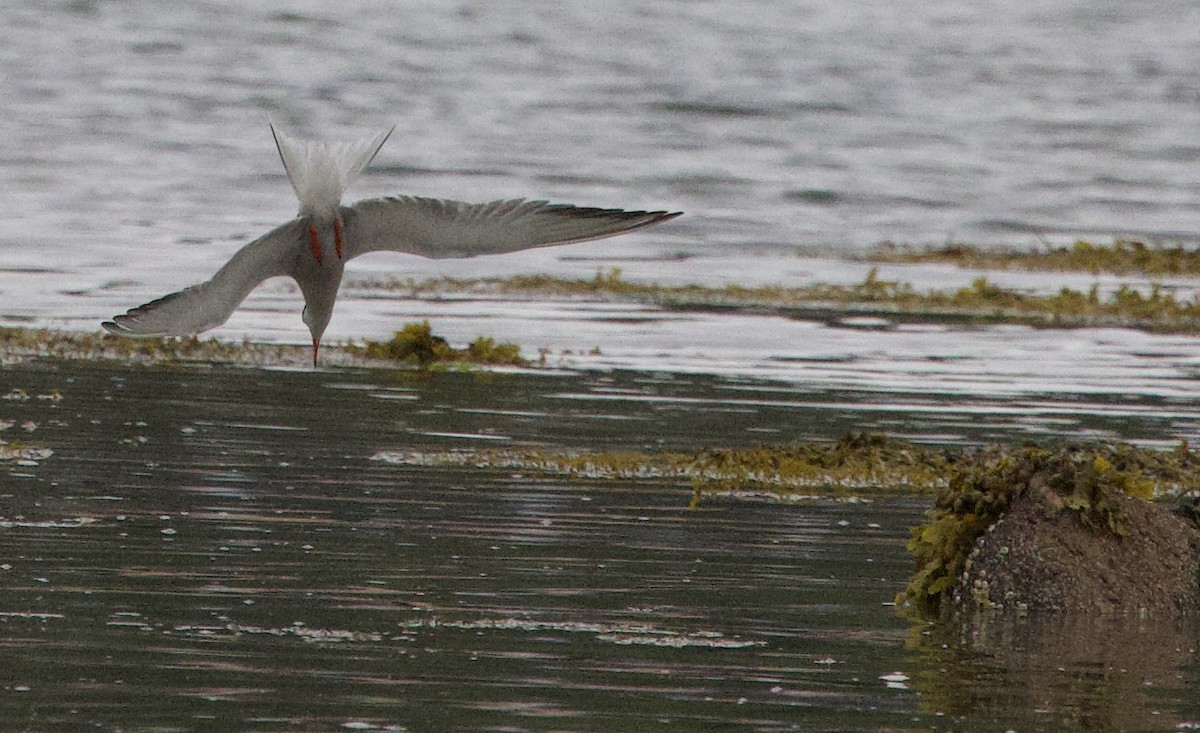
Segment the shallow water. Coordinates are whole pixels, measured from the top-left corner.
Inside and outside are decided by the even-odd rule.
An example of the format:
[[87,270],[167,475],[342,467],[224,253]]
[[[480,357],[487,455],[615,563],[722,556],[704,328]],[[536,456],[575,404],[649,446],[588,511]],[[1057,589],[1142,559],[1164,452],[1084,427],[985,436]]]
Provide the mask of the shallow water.
[[[853,389],[976,390],[986,395],[1150,391],[1167,399],[1193,399],[1200,341],[1123,332],[934,328],[721,314],[679,314],[637,305],[477,298],[414,299],[363,284],[393,278],[543,273],[587,278],[616,266],[638,281],[798,285],[862,282],[867,265],[797,255],[797,250],[838,255],[884,240],[935,244],[950,239],[1021,244],[1123,234],[1193,241],[1200,238],[1199,105],[1195,4],[1180,0],[1135,8],[1108,1],[1081,9],[1071,2],[857,4],[764,0],[736,6],[721,2],[562,2],[536,12],[501,1],[478,7],[359,0],[329,8],[314,2],[196,3],[166,12],[156,3],[78,1],[5,8],[0,30],[0,73],[10,86],[0,130],[0,185],[7,225],[0,234],[0,323],[95,331],[102,319],[209,276],[244,242],[291,216],[296,207],[265,123],[268,115],[302,136],[349,136],[395,124],[394,136],[349,197],[407,193],[477,200],[526,195],[593,205],[682,209],[688,216],[628,237],[477,260],[440,262],[380,253],[353,261],[326,339],[386,339],[406,321],[429,317],[436,332],[461,345],[481,334],[562,355],[574,366],[770,377]],[[284,280],[261,287],[214,338],[307,344],[299,294]],[[1001,286],[1042,291],[1114,287],[1114,277],[989,272]],[[879,274],[925,289],[963,286],[979,274],[937,266],[884,266]],[[1180,298],[1196,294],[1195,280],[1173,279]],[[1178,437],[1195,433],[1185,414]]]
[[[519,445],[553,450],[627,448],[691,450],[780,439],[835,437],[855,423],[852,407],[746,397],[773,385],[737,379],[627,373],[523,373],[299,372],[217,367],[154,368],[50,363],[7,368],[0,414],[6,438],[54,452],[0,464],[0,629],[0,727],[25,730],[550,730],[972,730],[1151,729],[1200,722],[1196,632],[1145,623],[1110,631],[1116,650],[1097,643],[1095,628],[1049,632],[1031,623],[984,626],[961,638],[906,623],[888,605],[911,569],[903,544],[929,499],[902,495],[780,503],[714,499],[689,512],[690,486],[665,480],[587,481],[503,470],[396,465],[377,458],[388,451]],[[1162,424],[1134,416],[1121,423],[1131,435],[1157,436]],[[913,413],[913,431],[931,435],[939,421]],[[1030,684],[1030,669],[1047,685],[1042,694]]]

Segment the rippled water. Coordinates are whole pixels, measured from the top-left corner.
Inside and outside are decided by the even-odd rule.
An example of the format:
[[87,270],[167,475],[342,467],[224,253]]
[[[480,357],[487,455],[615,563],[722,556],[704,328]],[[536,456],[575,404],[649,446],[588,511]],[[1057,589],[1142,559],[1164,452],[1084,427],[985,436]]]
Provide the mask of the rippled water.
[[[337,137],[397,124],[396,133],[350,198],[402,192],[474,200],[526,195],[594,205],[684,209],[689,215],[657,229],[605,242],[461,263],[380,256],[354,262],[329,338],[377,338],[421,317],[457,344],[486,333],[580,370],[488,375],[272,371],[197,367],[151,370],[67,363],[5,368],[0,391],[0,440],[28,445],[24,458],[0,461],[0,728],[19,730],[923,730],[1198,729],[1196,631],[1150,625],[980,625],[953,637],[901,622],[887,606],[910,569],[902,544],[928,502],[919,497],[779,505],[715,500],[688,512],[689,487],[662,481],[588,482],[494,470],[390,465],[381,452],[495,445],[688,450],[882,430],[946,445],[1060,436],[1116,438],[1163,446],[1200,437],[1197,339],[1109,329],[1059,330],[719,312],[685,313],[634,304],[405,297],[369,284],[381,277],[551,272],[572,278],[617,265],[632,279],[715,283],[860,282],[865,266],[796,256],[796,247],[841,254],[882,240],[1016,242],[1122,235],[1200,240],[1200,94],[1196,4],[1044,3],[561,2],[550,5],[407,3],[161,3],[78,0],[0,9],[0,74],[7,86],[0,131],[0,190],[7,224],[0,236],[0,322],[95,330],[100,319],[209,275],[243,242],[294,213],[294,201],[265,127],[267,114],[299,134]],[[297,293],[277,281],[260,290],[217,336],[304,344]],[[1010,288],[1111,287],[1111,278],[991,274]],[[880,274],[935,288],[967,283],[975,273],[887,266]]]
[[[204,367],[144,369],[108,365],[46,364],[6,369],[0,423],[34,453],[0,465],[0,727],[13,730],[572,730],[971,730],[1152,729],[1200,723],[1196,630],[1144,622],[1128,627],[984,624],[960,637],[901,621],[889,605],[911,568],[903,543],[929,503],[922,497],[809,500],[798,504],[712,499],[689,511],[690,486],[664,480],[590,481],[483,468],[398,465],[374,459],[388,451],[490,446],[699,450],[711,444],[752,445],[766,439],[833,437],[861,419],[852,407],[755,392],[771,386],[721,378],[607,374],[314,373]],[[1158,421],[1125,420],[1132,433],[1157,434]],[[913,412],[914,430],[930,434],[939,421]],[[1019,417],[999,432],[1024,433]]]
[[0,186],[9,222],[0,250],[6,263],[83,270],[141,267],[207,273],[232,242],[292,214],[293,202],[266,130],[267,113],[301,134],[338,136],[396,124],[396,133],[355,195],[403,192],[481,200],[522,195],[605,205],[679,207],[690,215],[646,240],[651,247],[670,249],[852,248],[885,240],[937,243],[947,239],[1034,242],[1037,236],[1132,235],[1196,240],[1200,235],[1200,81],[1200,47],[1193,41],[1200,8],[1187,0],[1135,5],[1117,2],[916,3],[756,0],[750,3],[610,0],[537,6],[500,2],[481,5],[360,0],[329,6],[313,2],[193,3],[167,11],[155,2],[72,1],[6,7],[0,30],[0,70],[8,85],[0,142]]
[[[354,285],[368,279],[547,272],[578,278],[615,265],[640,281],[799,285],[815,281],[861,282],[864,266],[795,257],[795,247],[843,252],[883,240],[937,243],[949,238],[1024,243],[1088,233],[1198,239],[1200,215],[1200,93],[1195,3],[957,3],[711,2],[563,2],[537,10],[500,2],[478,7],[439,3],[194,3],[166,12],[156,3],[78,1],[4,8],[0,34],[0,73],[9,85],[0,126],[0,188],[8,225],[0,235],[0,321],[94,331],[101,319],[208,276],[243,242],[292,215],[296,207],[265,125],[268,114],[299,135],[353,135],[395,124],[397,131],[351,197],[402,192],[476,200],[525,195],[590,204],[682,208],[688,215],[659,228],[608,241],[458,263],[379,254],[354,261],[328,339],[385,338],[404,321],[425,317],[456,343],[483,334],[519,343],[527,353],[603,350],[603,357],[573,364],[811,378],[814,360],[856,364],[852,382],[924,379],[931,391],[961,377],[990,390],[1038,390],[1065,380],[1068,392],[1165,372],[1184,392],[1200,353],[1191,341],[1106,332],[960,331],[859,330],[782,320],[665,315],[655,309],[493,301],[430,302]],[[277,280],[260,289],[216,337],[307,343],[295,289]],[[975,276],[942,268],[884,267],[882,273],[922,288],[955,286]],[[1111,278],[991,275],[1008,288],[1111,287]],[[911,365],[921,361],[954,366],[931,372]],[[1089,362],[1129,369],[1100,375]],[[1196,291],[1191,281],[1174,283],[1184,298]]]
[[[441,3],[194,3],[166,12],[157,3],[79,1],[5,7],[0,30],[0,73],[9,85],[0,128],[0,189],[7,225],[0,235],[0,322],[95,330],[99,320],[208,276],[243,242],[292,215],[296,207],[265,125],[268,114],[298,134],[338,137],[396,124],[396,133],[350,197],[402,192],[476,200],[526,195],[588,204],[683,209],[688,215],[656,229],[608,241],[460,263],[376,254],[353,262],[347,280],[540,272],[586,278],[615,264],[636,280],[796,285],[816,281],[860,281],[864,267],[795,257],[794,247],[843,252],[883,240],[937,243],[949,238],[1022,243],[1081,234],[1200,238],[1200,88],[1195,3],[958,3],[712,2],[563,2],[537,10],[502,2],[476,7]],[[526,352],[606,349],[606,365],[795,376],[787,343],[813,344],[824,358],[864,358],[858,334],[775,322],[681,319],[560,304],[541,309],[500,301],[459,308],[349,287],[328,331],[330,339],[386,337],[406,319],[431,317],[440,333],[468,341],[481,333],[520,343]],[[276,280],[258,291],[217,337],[307,343],[297,292]],[[1109,335],[1033,337],[971,332],[923,339],[922,357],[941,358],[947,341],[1003,361],[995,342],[1018,340],[1027,352],[1053,341],[1087,354]],[[886,267],[881,274],[928,288],[968,282],[973,275],[940,268]],[[1002,274],[1005,286],[1057,290],[1063,279]],[[909,336],[884,332],[871,336],[888,349],[909,350]],[[1075,276],[1071,287],[1109,286],[1111,278]],[[1140,337],[1121,337],[1119,351],[1140,351]],[[1166,346],[1194,361],[1194,346]],[[1060,369],[1034,377],[1058,380]]]

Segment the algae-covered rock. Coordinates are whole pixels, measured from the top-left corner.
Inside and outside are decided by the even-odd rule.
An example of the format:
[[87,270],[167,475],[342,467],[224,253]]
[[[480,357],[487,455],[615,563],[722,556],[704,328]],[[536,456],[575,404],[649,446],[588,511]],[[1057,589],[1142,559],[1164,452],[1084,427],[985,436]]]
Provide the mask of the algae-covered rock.
[[1169,454],[1120,445],[1048,449],[1033,447],[960,466],[938,498],[926,524],[915,527],[908,547],[915,555],[916,572],[897,602],[925,616],[946,616],[983,607],[1021,611],[1056,610],[1096,613],[1200,613],[1200,527],[1165,504],[1150,501],[1154,496],[1195,489],[1199,459],[1184,445]]

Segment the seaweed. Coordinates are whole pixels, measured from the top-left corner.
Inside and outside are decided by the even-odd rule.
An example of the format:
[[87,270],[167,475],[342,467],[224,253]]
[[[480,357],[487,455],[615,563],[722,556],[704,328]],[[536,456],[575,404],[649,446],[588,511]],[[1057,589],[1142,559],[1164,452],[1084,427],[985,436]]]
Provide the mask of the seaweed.
[[884,491],[931,492],[943,485],[948,468],[958,459],[950,452],[926,448],[904,440],[874,433],[852,433],[833,443],[788,443],[738,448],[711,448],[693,453],[621,451],[593,452],[551,452],[535,449],[483,449],[445,452],[389,454],[385,459],[404,464],[465,466],[512,469],[596,480],[616,480],[673,478],[688,482],[693,492],[692,507],[697,506],[706,496],[755,494],[791,500],[799,492],[844,495],[851,491]]
[[395,332],[391,340],[383,342],[367,340],[362,347],[362,354],[369,358],[388,361],[413,362],[421,366],[427,366],[434,363],[453,361],[456,354],[443,337],[434,336],[428,321],[407,324],[400,330]]
[[877,433],[849,433],[834,443],[793,443],[736,449],[710,449],[696,454],[688,463],[697,495],[760,486],[787,487],[853,488],[900,487],[914,491],[931,491],[941,485],[948,467],[955,461],[948,453],[934,450],[900,439]]
[[1109,273],[1118,275],[1139,274],[1150,276],[1177,276],[1200,275],[1200,249],[1185,247],[1181,245],[1149,244],[1140,241],[1117,239],[1109,247],[1080,240],[1069,246],[1024,249],[1004,248],[984,248],[959,242],[931,248],[913,248],[882,244],[867,256],[870,261],[884,263],[951,263],[966,268],[991,268],[1054,271],[1080,271],[1094,274]]
[[210,339],[202,340],[196,336],[137,339],[119,337],[101,333],[84,333],[0,326],[0,356],[7,357],[29,356],[54,358],[117,359],[150,362],[217,361],[251,360],[258,357],[266,358],[277,357],[287,348],[257,344],[229,342]]
[[525,365],[526,361],[520,354],[519,346],[509,343],[496,343],[494,339],[480,336],[465,349],[457,349],[449,345],[445,339],[432,333],[431,325],[427,321],[406,324],[401,330],[394,333],[393,338],[386,342],[366,341],[362,346],[351,344],[346,348],[351,354],[384,361],[413,363],[422,368],[428,368],[434,365],[456,364]]
[[467,347],[467,361],[476,364],[525,366],[529,363],[521,356],[519,346],[512,343],[497,343],[493,338],[480,336]]
[[[201,339],[196,336],[133,339],[97,333],[73,332],[0,326],[0,359],[99,359],[161,364],[209,362],[243,364],[261,364],[285,361],[305,363],[309,357],[308,347]],[[464,349],[453,348],[441,337],[433,334],[427,322],[407,324],[388,341],[328,345],[322,356],[335,363],[356,360],[374,360],[412,363],[424,368],[440,364],[527,366],[518,345],[498,342],[490,337],[480,336]]]
[[638,301],[681,310],[705,310],[727,308],[776,311],[799,315],[807,313],[827,315],[829,310],[906,316],[920,320],[979,319],[1063,327],[1109,325],[1140,328],[1159,332],[1200,333],[1200,301],[1182,299],[1156,283],[1143,290],[1126,283],[1105,296],[1096,285],[1085,291],[1064,287],[1055,293],[1039,294],[1000,286],[983,276],[958,289],[918,291],[908,282],[881,278],[877,268],[872,267],[861,282],[853,285],[817,284],[794,287],[778,285],[747,286],[736,284],[709,286],[694,284],[669,285],[626,280],[619,268],[597,272],[591,279],[565,279],[542,274],[473,280],[453,279],[366,283],[366,287],[408,290],[412,296],[451,292],[491,292],[506,295],[595,298]]

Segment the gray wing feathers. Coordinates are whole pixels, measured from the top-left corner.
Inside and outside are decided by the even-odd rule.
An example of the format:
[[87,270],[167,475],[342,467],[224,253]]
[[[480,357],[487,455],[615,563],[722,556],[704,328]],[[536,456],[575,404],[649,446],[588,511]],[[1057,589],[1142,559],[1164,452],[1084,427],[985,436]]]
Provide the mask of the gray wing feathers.
[[108,331],[118,335],[134,337],[183,336],[204,331],[223,324],[236,308],[257,285],[270,277],[287,274],[297,246],[303,234],[300,220],[296,219],[278,227],[243,247],[208,281],[162,297],[130,310],[101,325]]
[[576,242],[612,236],[674,218],[681,212],[650,211],[592,208],[517,199],[478,204],[408,196],[364,200],[340,210],[346,227],[347,259],[372,251],[397,251],[433,258],[460,258],[512,252],[524,249]]

